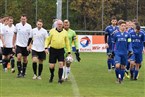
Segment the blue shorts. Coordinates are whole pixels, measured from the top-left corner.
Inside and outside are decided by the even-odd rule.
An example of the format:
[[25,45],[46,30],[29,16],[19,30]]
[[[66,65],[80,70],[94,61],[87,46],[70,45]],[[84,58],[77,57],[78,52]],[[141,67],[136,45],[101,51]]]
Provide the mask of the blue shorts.
[[143,56],[142,53],[134,53],[130,58],[131,61],[135,61],[135,63],[141,64],[142,60],[143,60]]
[[127,53],[126,55],[122,54],[115,54],[115,59],[114,57],[115,63],[115,64],[126,65],[127,63]]

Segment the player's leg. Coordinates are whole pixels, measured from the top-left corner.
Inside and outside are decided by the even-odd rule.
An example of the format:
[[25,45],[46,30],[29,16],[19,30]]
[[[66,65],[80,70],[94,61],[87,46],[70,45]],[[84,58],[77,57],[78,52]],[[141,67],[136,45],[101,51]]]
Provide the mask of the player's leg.
[[126,64],[125,73],[125,77],[130,78],[129,72],[130,64],[130,59],[128,59]]
[[64,60],[63,65],[63,69],[62,80],[65,80],[66,69],[66,65]]
[[49,52],[49,63],[50,63],[49,67],[50,73],[50,77],[49,81],[50,83],[53,82],[54,75],[56,60],[57,62],[57,55],[56,50],[50,47]]
[[135,59],[136,59],[135,63],[136,61],[135,69],[135,73],[134,80],[135,80],[139,79],[137,78],[138,76],[139,70],[142,60],[142,53],[138,54],[136,54]]
[[38,78],[37,79],[41,80],[41,76],[43,69],[43,62],[46,58],[46,54],[43,50],[43,52],[39,52],[38,55],[39,62],[38,73]]
[[132,80],[134,76],[134,72],[135,60],[135,55],[133,54],[130,58],[130,79]]
[[[63,69],[62,80],[65,80],[66,68],[66,63],[64,59],[63,65]],[[64,57],[66,58],[67,54],[65,51]]]
[[111,71],[111,66],[112,62],[111,53],[107,53],[108,57],[107,62],[108,67],[108,71]]
[[36,51],[32,50],[32,64],[33,72],[34,74],[32,79],[37,79],[37,68],[38,56]]
[[116,77],[118,82],[122,81],[121,80],[120,67],[121,57],[117,54],[115,54],[115,59],[114,57],[115,61],[115,71]]
[[26,70],[28,61],[27,56],[23,56],[23,61],[22,74],[23,78],[24,77],[26,73]]
[[23,61],[22,74],[23,78],[25,76],[26,72],[27,65],[28,61],[27,57],[29,54],[29,50],[28,52],[26,47],[23,47],[22,50]]
[[58,83],[62,84],[60,83],[62,83],[62,79],[63,69],[64,55],[64,49],[60,49],[58,52],[58,58],[57,56],[59,64],[58,76],[59,80],[58,78]]
[[15,71],[14,66],[15,68],[15,64],[14,53],[12,52],[10,56],[10,59],[11,63],[10,61],[11,65],[11,72],[14,73]]
[[71,63],[66,63],[66,67],[65,78],[67,80],[70,73],[70,69],[72,69],[70,67]]
[[21,71],[22,69],[22,62],[21,64],[22,52],[21,47],[17,46],[16,47],[16,51],[17,63],[18,75],[17,76],[18,78],[22,77]]
[[0,46],[0,63],[2,63],[2,48]]
[[121,72],[120,70],[121,76],[121,81],[123,81],[124,76],[125,72],[125,68],[127,63],[127,55],[122,55],[121,58]]
[[3,61],[4,71],[7,72],[7,65],[9,62],[10,56],[9,58],[10,49],[6,48],[4,48],[3,51]]

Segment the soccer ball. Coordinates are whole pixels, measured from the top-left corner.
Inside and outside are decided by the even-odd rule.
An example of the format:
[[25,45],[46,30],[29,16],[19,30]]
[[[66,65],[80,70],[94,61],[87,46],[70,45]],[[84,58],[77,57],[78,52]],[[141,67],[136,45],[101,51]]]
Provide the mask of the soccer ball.
[[73,62],[73,60],[72,56],[67,56],[66,59],[66,63],[69,64]]

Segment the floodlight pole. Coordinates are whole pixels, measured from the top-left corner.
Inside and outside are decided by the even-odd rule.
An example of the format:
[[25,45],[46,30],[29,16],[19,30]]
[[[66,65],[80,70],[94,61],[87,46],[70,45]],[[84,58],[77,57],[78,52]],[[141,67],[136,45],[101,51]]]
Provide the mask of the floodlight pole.
[[56,15],[57,19],[62,19],[62,0],[57,0],[57,4],[56,2],[57,7],[57,11]]
[[139,12],[138,7],[139,7],[138,4],[139,0],[137,0],[137,6],[136,17],[138,22],[138,10]]
[[38,0],[35,1],[36,5],[36,9],[35,7],[36,10],[35,15],[36,13],[35,17],[35,21],[37,22],[38,12]]
[[67,9],[66,18],[69,19],[69,0],[67,0]]
[[5,0],[5,15],[7,15],[7,0]]
[[104,17],[103,19],[104,15],[104,0],[102,0],[102,32],[104,29]]

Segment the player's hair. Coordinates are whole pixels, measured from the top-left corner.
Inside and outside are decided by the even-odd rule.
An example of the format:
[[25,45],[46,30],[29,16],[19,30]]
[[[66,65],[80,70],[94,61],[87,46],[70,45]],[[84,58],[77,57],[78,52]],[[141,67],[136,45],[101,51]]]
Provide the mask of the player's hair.
[[43,22],[43,20],[42,19],[38,19],[37,23],[38,22],[44,23]]
[[124,23],[126,24],[126,22],[122,19],[121,18],[118,22],[118,25],[120,25]]
[[21,17],[26,17],[27,19],[27,15],[26,14],[22,14]]
[[140,30],[140,25],[136,25],[136,29],[139,30]]
[[112,15],[111,20],[117,20],[115,16],[113,16]]
[[9,19],[13,19],[13,17],[11,16],[9,16]]
[[64,22],[65,23],[69,23],[69,20],[65,19]]

